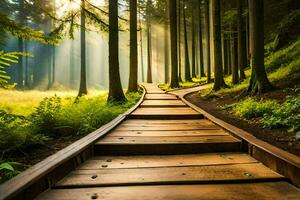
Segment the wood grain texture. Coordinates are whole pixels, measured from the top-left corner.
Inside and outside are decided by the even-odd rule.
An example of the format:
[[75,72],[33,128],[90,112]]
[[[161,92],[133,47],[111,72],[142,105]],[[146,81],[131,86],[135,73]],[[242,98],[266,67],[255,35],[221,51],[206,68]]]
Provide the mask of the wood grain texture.
[[164,167],[187,166],[215,165],[228,164],[257,163],[257,161],[248,155],[241,153],[212,153],[208,154],[199,154],[177,155],[173,155],[165,156],[167,155],[157,156],[106,156],[94,157],[82,164],[78,169],[85,170],[90,169],[88,170],[102,169],[129,168]]
[[201,183],[233,182],[246,181],[269,180],[273,179],[276,180],[284,180],[282,176],[276,173],[259,163],[251,163],[249,164],[237,164],[223,165],[201,166],[175,167],[142,168],[132,169],[112,169],[90,170],[76,170],[72,172],[62,180],[56,184],[56,187],[75,187],[108,186],[128,185],[167,184],[178,184]]
[[228,133],[222,130],[210,130],[204,129],[206,130],[152,130],[116,130],[112,131],[107,135],[109,136],[120,137],[124,137],[128,136],[133,137],[155,137],[159,136],[168,137],[179,137],[208,136],[224,136],[229,135]]
[[140,107],[185,107],[188,105],[184,104],[181,100],[144,100],[141,105]]
[[152,94],[154,93],[150,94],[149,93],[147,94],[146,95],[144,99],[147,100],[175,100],[179,99],[174,95],[166,94]]
[[154,186],[141,186],[119,187],[106,187],[74,189],[56,189],[48,191],[40,195],[37,199],[40,200],[84,200],[96,198],[103,200],[230,200],[271,200],[298,200],[300,195],[300,190],[285,182],[267,182],[265,183],[220,184],[196,185],[176,185]]

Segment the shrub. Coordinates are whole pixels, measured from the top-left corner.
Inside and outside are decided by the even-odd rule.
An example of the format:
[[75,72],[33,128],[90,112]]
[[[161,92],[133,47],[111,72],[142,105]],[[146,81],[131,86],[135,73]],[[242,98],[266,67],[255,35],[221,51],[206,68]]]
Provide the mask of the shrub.
[[4,183],[3,182],[10,179],[14,176],[20,173],[20,171],[24,169],[24,166],[22,164],[15,162],[3,162],[1,163],[0,164],[0,183]]
[[236,114],[244,118],[248,119],[260,117],[264,117],[262,116],[267,113],[271,113],[276,106],[278,105],[276,101],[270,100],[265,100],[267,101],[262,100],[258,100],[250,97],[250,98],[245,99],[245,100],[238,103],[233,106],[233,110],[235,113]]
[[264,127],[271,128],[288,128],[290,133],[291,132],[295,132],[300,130],[300,98],[299,96],[297,97],[287,97],[286,101],[282,104],[277,106],[271,113],[266,113],[262,119],[261,120],[262,123]]

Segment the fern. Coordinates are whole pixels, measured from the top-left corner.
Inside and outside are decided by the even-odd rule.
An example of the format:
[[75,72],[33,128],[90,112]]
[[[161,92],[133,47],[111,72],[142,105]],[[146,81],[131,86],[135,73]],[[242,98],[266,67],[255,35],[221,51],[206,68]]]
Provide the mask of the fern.
[[31,55],[27,53],[21,52],[9,52],[7,53],[3,51],[0,51],[0,88],[6,88],[9,84],[10,76],[7,75],[6,70],[9,67],[13,64],[16,63],[18,63],[20,55],[21,56],[27,56],[31,57]]

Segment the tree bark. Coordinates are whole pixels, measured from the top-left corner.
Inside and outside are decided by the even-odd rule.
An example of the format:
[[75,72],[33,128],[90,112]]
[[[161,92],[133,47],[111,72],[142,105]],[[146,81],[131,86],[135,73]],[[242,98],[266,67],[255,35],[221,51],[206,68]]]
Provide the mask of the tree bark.
[[214,55],[214,69],[215,79],[214,83],[213,90],[218,90],[226,86],[223,76],[222,58],[221,41],[221,25],[220,6],[220,0],[212,0],[212,9],[213,35]]
[[178,65],[177,38],[177,4],[176,0],[168,0],[169,6],[169,12],[170,26],[171,46],[171,80],[170,87],[173,88],[177,88],[179,87],[178,74]]
[[[18,89],[22,89],[24,85],[24,80],[23,73],[24,69],[23,71],[24,58],[21,56],[19,59],[17,73],[17,87]],[[19,23],[24,24],[25,17],[24,16],[24,0],[20,0],[18,1],[19,5],[19,12],[18,16],[19,20],[18,19]],[[19,38],[18,39],[18,50],[19,52],[23,52],[24,50],[24,43],[23,39]]]
[[246,65],[246,53],[247,55],[246,48],[246,42],[244,26],[245,26],[243,18],[243,6],[242,1],[244,0],[237,0],[238,2],[237,7],[238,5],[238,28],[237,26],[238,34],[238,65],[240,73],[240,79],[241,81],[245,79],[246,78],[245,76],[244,69]]
[[85,10],[84,12],[85,4],[85,0],[81,0],[81,30],[81,40],[80,38],[81,46],[81,62],[80,79],[80,83],[78,96],[80,97],[87,94],[87,90],[86,71],[86,42],[85,23]]
[[197,1],[198,5],[197,4],[198,14],[199,27],[198,25],[199,28],[198,33],[199,35],[198,34],[199,40],[199,66],[200,78],[206,76],[204,70],[204,61],[203,50],[202,31],[201,8],[201,1]]
[[165,78],[165,83],[168,83],[169,81],[169,70],[170,66],[169,57],[169,26],[168,18],[169,16],[168,1],[166,1],[166,19],[164,23],[164,53],[165,57],[164,61],[165,67],[165,75],[164,80]]
[[[236,52],[235,39],[235,35],[234,33],[230,33],[230,40],[231,56],[231,62],[232,78],[232,82],[233,84],[237,84],[239,81],[238,67],[238,63],[236,61]],[[234,31],[231,25],[231,32],[233,32]]]
[[210,46],[210,30],[209,9],[209,0],[204,0],[205,12],[205,21],[206,37],[206,49],[207,47],[206,54],[207,64],[206,68],[207,74],[207,83],[211,83],[211,69]]
[[[141,16],[140,17],[139,15],[139,19],[140,33],[140,52],[141,56],[140,54],[141,58],[141,77],[143,83],[145,81],[144,72],[144,57],[143,52],[144,54],[143,49],[143,30]],[[141,15],[141,6],[139,6],[139,14]]]
[[195,43],[196,45],[195,38],[195,9],[193,5],[196,2],[192,0],[191,2],[192,4],[192,10],[191,8],[192,15],[191,13],[192,17],[191,27],[192,39],[192,78],[195,78],[196,76],[196,47]]
[[111,102],[122,102],[126,101],[126,100],[122,87],[120,78],[119,65],[119,50],[118,52],[119,47],[118,24],[118,1],[114,0],[109,2],[109,90],[108,101]]
[[185,81],[191,81],[190,67],[189,54],[188,44],[187,31],[187,27],[186,12],[186,8],[185,6],[183,10],[184,26],[184,35],[185,57]]
[[137,0],[130,0],[130,70],[129,81],[128,92],[134,92],[138,91],[138,57],[137,38]]
[[258,92],[261,93],[266,92],[272,89],[274,87],[270,83],[268,79],[264,64],[264,1],[260,0],[249,0],[249,14],[250,36],[250,45],[251,63],[252,71],[251,78],[249,86],[248,91],[252,91],[254,93]]
[[146,16],[147,24],[147,59],[148,63],[147,72],[147,83],[151,83],[153,82],[152,77],[152,52],[151,29],[151,24],[150,19],[151,21],[150,14],[151,14],[150,7],[152,3],[152,1],[151,0],[147,0],[147,14],[146,12],[147,18]]
[[178,72],[179,70],[178,75],[179,79],[178,77],[179,82],[182,82],[182,65],[181,48],[181,9],[182,11],[181,6],[181,0],[177,0],[178,2]]

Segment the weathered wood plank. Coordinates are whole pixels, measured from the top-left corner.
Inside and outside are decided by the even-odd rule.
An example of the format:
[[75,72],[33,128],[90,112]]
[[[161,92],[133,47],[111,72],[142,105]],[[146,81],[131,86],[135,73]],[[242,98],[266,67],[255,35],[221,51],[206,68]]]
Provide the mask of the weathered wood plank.
[[74,189],[57,189],[48,191],[40,195],[37,199],[40,200],[85,200],[90,199],[113,200],[158,200],[223,200],[227,199],[238,200],[251,200],[255,199],[260,200],[298,200],[300,195],[300,190],[285,182],[266,182],[264,183],[244,183],[232,184],[186,185],[176,185],[154,186],[141,186],[119,187],[109,187]]
[[147,94],[146,94],[144,99],[147,100],[175,100],[179,99],[174,95],[166,94],[152,94],[154,93],[150,94],[149,93]]
[[96,144],[125,144],[123,143],[132,144],[166,144],[187,143],[204,143],[202,144],[209,143],[219,143],[223,142],[224,143],[239,142],[241,141],[237,139],[232,136],[228,135],[226,136],[201,136],[181,137],[164,137],[160,136],[156,137],[121,137],[107,136],[99,140]]
[[271,180],[285,180],[282,176],[272,171],[260,163],[252,163],[248,164],[239,164],[223,165],[201,166],[177,167],[147,168],[119,169],[84,170],[76,170],[72,172],[62,180],[56,184],[56,187],[82,187],[124,185],[136,185],[159,184],[178,184],[201,183],[233,182],[246,181]]
[[188,105],[184,104],[181,100],[144,100],[140,106],[141,107],[185,107]]
[[208,154],[191,154],[187,155],[149,156],[106,156],[94,157],[82,164],[78,169],[83,170],[107,169],[124,168],[134,168],[157,167],[194,166],[213,165],[230,164],[255,163],[259,162],[246,154],[240,153],[212,153]]
[[115,130],[111,132],[106,136],[122,137],[126,137],[128,136],[135,137],[133,136],[140,137],[153,137],[157,136],[172,137],[181,137],[200,136],[224,136],[229,135],[228,133],[223,130],[168,130],[164,131],[160,130],[156,131],[142,130],[128,130],[122,131],[124,130]]
[[149,125],[151,124],[145,125],[130,125],[122,124],[115,128],[115,130],[122,131],[134,131],[138,130],[143,131],[141,130],[147,131],[145,130],[152,131],[182,131],[205,130],[221,130],[219,127],[213,124],[192,125],[186,126],[188,125],[172,124],[174,125],[162,124],[157,124]]
[[143,120],[145,119],[128,119],[124,121],[123,120],[122,124],[131,125],[136,125],[140,124],[145,125],[152,124],[150,125],[157,124],[166,124],[172,126],[175,124],[186,125],[196,125],[211,124],[215,124],[210,121],[205,119],[177,119],[173,120],[165,119],[162,120],[154,119],[153,120],[149,119]]

